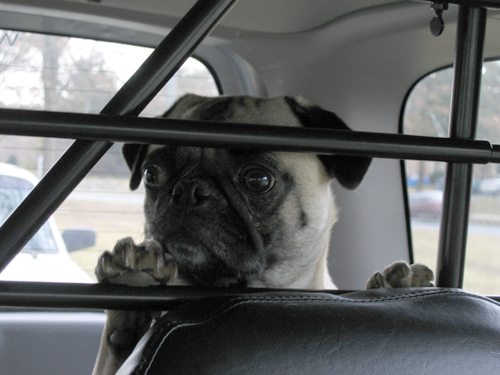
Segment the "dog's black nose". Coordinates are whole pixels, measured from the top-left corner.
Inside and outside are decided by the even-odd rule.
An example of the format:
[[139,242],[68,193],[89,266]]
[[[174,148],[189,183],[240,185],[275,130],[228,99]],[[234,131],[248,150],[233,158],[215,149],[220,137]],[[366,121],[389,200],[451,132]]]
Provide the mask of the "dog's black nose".
[[210,190],[208,186],[204,181],[196,180],[180,180],[175,186],[172,192],[171,204],[177,207],[190,207],[194,208],[203,207],[207,203],[209,198],[211,195]]

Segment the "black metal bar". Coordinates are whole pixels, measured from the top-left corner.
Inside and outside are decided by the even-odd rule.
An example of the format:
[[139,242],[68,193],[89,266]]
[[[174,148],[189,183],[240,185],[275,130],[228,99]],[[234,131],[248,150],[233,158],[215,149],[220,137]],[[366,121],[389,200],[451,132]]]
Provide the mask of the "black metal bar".
[[[15,307],[73,309],[86,309],[135,310],[139,309],[150,310],[167,310],[187,301],[212,297],[249,295],[258,293],[275,292],[297,293],[326,294],[340,295],[356,291],[350,290],[314,290],[292,289],[252,288],[225,288],[190,286],[169,286],[135,287],[107,284],[81,284],[57,283],[7,282],[3,280],[0,284],[0,306],[7,307]],[[488,297],[495,300],[500,302],[500,297]]]
[[[179,23],[167,36],[141,67],[106,106],[101,113],[118,115],[131,114],[139,114],[149,101],[164,85],[202,40],[218,23],[238,0],[199,0]],[[0,229],[0,272],[9,263],[78,184],[113,144],[106,142],[76,141],[51,169],[35,188],[5,222]]]
[[439,3],[446,3],[464,6],[470,7],[481,8],[485,8],[500,9],[500,0],[417,0],[422,2]]
[[495,147],[486,141],[416,136],[397,134],[387,134],[363,132],[352,132],[294,127],[270,126],[195,121],[154,118],[142,118],[127,116],[88,115],[38,111],[28,111],[0,109],[0,132],[7,134],[49,137],[78,138],[88,140],[97,140],[118,141],[151,144],[170,144],[206,147],[241,148],[302,152],[352,154],[386,158],[478,163],[500,162],[500,157],[492,158]]
[[[450,122],[450,138],[463,139],[474,139],[476,131],[483,58],[483,52],[486,24],[487,9],[471,8],[460,6],[457,30],[456,52]],[[436,285],[443,287],[462,287],[468,224],[472,177],[472,164],[449,164],[447,169],[443,202],[443,212],[439,242],[439,254]]]
[[492,162],[496,163],[500,163],[500,145],[492,145]]
[[0,306],[40,308],[100,309],[129,310],[145,309],[150,310],[166,310],[186,301],[191,300],[211,297],[260,293],[265,292],[285,292],[289,293],[300,292],[342,294],[350,291],[340,291],[278,289],[256,288],[215,288],[191,286],[176,286],[130,287],[121,285],[103,284],[38,283],[23,282],[0,282]]

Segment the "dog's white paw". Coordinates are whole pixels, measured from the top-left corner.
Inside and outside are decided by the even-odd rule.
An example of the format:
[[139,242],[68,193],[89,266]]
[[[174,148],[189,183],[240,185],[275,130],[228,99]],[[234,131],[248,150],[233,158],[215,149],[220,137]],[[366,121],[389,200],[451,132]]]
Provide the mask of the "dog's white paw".
[[133,286],[146,286],[163,284],[167,284],[176,277],[177,268],[171,256],[164,252],[160,244],[153,240],[147,240],[137,246],[131,237],[121,239],[117,242],[112,252],[106,251],[100,256],[95,271],[96,276],[99,282],[109,282],[115,284],[119,284]]
[[410,265],[403,261],[397,261],[386,267],[382,273],[378,272],[374,273],[368,280],[366,285],[366,289],[389,288],[423,287],[433,287],[434,276],[433,271],[423,264],[417,263]]

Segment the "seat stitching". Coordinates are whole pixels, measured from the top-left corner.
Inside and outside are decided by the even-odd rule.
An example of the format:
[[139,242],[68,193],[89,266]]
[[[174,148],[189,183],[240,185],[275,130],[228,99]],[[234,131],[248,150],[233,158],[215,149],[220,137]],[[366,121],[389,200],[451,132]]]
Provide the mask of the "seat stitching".
[[[175,331],[179,328],[204,324],[226,313],[232,309],[243,304],[258,303],[305,303],[309,302],[336,303],[349,303],[364,304],[388,302],[393,302],[414,299],[418,297],[430,297],[446,295],[460,295],[495,303],[500,306],[500,303],[485,297],[461,291],[447,291],[430,291],[412,292],[397,296],[382,297],[375,299],[366,299],[354,300],[346,298],[336,299],[324,298],[320,298],[316,295],[296,296],[292,295],[278,296],[261,296],[247,295],[234,298],[224,304],[214,312],[193,321],[172,321],[160,329],[154,336],[151,343],[149,352],[143,355],[143,359],[137,368],[138,371],[146,366],[144,374],[147,375],[159,351],[167,338]],[[146,360],[153,348],[156,348],[150,359]],[[168,330],[172,331],[165,334]],[[158,344],[154,343],[159,340]]]

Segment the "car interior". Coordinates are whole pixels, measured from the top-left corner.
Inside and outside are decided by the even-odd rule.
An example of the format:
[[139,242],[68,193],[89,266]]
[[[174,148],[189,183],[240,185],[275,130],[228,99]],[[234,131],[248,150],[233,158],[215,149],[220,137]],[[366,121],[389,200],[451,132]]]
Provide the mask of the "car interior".
[[[352,191],[332,182],[340,217],[332,230],[328,267],[338,290],[320,291],[206,288],[202,287],[137,288],[96,283],[31,281],[27,276],[0,282],[0,372],[7,374],[91,374],[105,321],[103,310],[170,310],[146,335],[118,374],[361,373],[495,373],[500,364],[500,189],[491,186],[500,174],[500,0],[411,1],[385,0],[186,0],[0,0],[0,160],[38,173],[39,182],[0,227],[0,271],[22,256],[36,258],[22,249],[46,222],[55,218],[60,229],[82,228],[94,241],[62,250],[92,278],[98,255],[123,236],[142,236],[144,190],[128,191],[128,170],[119,153],[122,143],[202,145],[226,148],[245,142],[248,147],[315,153],[369,156],[374,158],[361,186]],[[186,91],[204,95],[301,96],[337,114],[354,132],[308,129],[298,133],[284,129],[261,130],[258,126],[231,131],[217,124],[156,118]],[[434,288],[364,290],[369,276],[398,260],[426,263],[435,273]]]

